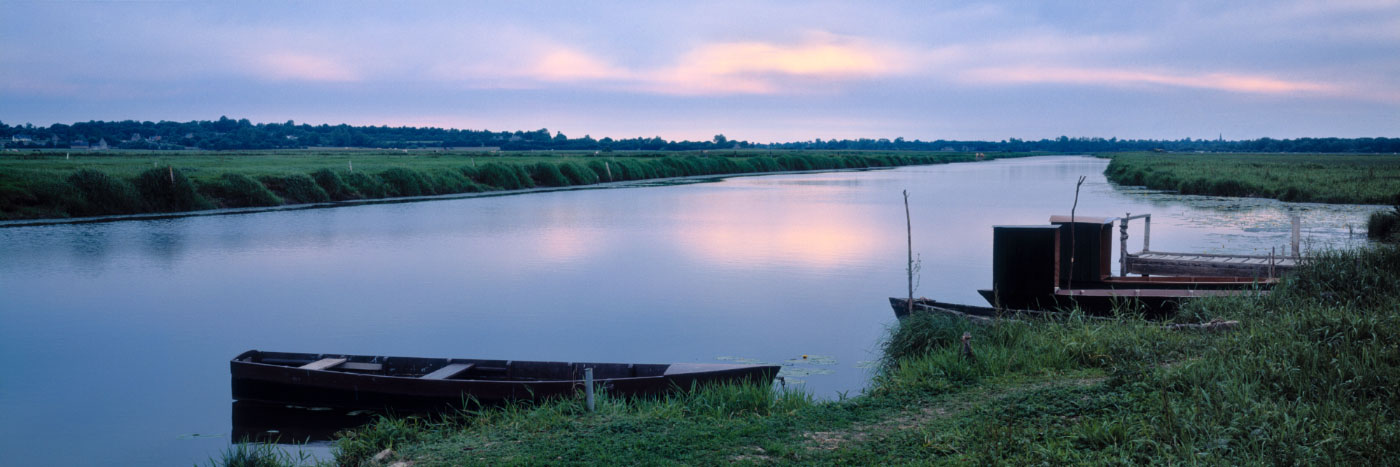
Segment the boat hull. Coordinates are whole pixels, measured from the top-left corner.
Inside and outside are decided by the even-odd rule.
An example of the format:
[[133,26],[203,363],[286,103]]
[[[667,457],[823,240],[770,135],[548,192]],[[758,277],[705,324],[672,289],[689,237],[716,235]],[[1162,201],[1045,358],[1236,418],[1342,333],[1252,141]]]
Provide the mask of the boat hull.
[[[780,367],[768,365],[679,364],[669,365],[645,365],[452,359],[425,359],[409,357],[381,357],[346,355],[274,353],[255,351],[244,352],[230,363],[232,393],[234,400],[315,407],[340,407],[373,409],[426,410],[461,407],[467,404],[494,404],[572,396],[584,390],[583,369],[594,368],[596,387],[612,395],[640,396],[687,390],[698,385],[726,383],[771,384]],[[380,366],[377,370],[322,370],[301,368],[300,361],[311,362],[325,359],[344,359],[363,367]],[[452,364],[470,364],[474,370],[452,378],[424,379],[430,369]]]

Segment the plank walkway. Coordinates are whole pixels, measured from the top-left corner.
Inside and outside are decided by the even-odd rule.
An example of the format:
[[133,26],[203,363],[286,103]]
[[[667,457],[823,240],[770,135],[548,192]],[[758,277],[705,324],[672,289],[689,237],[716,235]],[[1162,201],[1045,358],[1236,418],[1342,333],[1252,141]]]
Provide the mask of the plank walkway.
[[1299,259],[1289,256],[1242,255],[1179,253],[1145,251],[1128,255],[1125,272],[1149,275],[1207,276],[1258,277],[1276,277],[1297,267]]

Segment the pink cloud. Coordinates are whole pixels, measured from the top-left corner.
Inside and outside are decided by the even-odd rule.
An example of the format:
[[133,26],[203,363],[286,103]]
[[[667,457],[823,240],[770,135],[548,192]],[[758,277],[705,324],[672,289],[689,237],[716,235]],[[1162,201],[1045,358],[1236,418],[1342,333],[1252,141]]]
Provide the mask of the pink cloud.
[[730,42],[705,44],[680,55],[675,65],[646,73],[644,87],[647,91],[669,94],[770,94],[801,91],[808,85],[816,83],[832,83],[891,75],[905,71],[904,64],[909,62],[907,54],[896,48],[872,43],[864,40],[826,35],[818,35],[798,44],[781,44],[762,42]]
[[601,60],[582,52],[575,50],[560,48],[545,53],[534,65],[531,69],[533,76],[550,81],[567,81],[621,79],[631,77],[631,72],[608,64]]
[[1028,67],[1014,68],[982,68],[969,71],[961,76],[966,81],[976,83],[1005,84],[1032,84],[1047,83],[1122,86],[1143,85],[1157,85],[1217,90],[1230,92],[1260,94],[1335,93],[1341,90],[1333,84],[1305,81],[1287,80],[1261,75],[1229,73],[1209,73],[1193,75],[1106,68]]
[[447,74],[479,80],[494,76],[511,78],[501,86],[527,87],[527,82],[579,83],[661,94],[698,95],[721,94],[771,94],[801,92],[806,85],[838,82],[887,75],[903,71],[904,54],[892,47],[875,45],[858,39],[819,35],[803,42],[787,44],[748,41],[704,44],[679,54],[672,64],[648,68],[626,68],[580,50],[556,44],[543,44],[533,60],[518,68],[523,71],[501,73],[500,68],[474,68],[451,71]]
[[280,52],[256,57],[253,61],[253,69],[248,71],[252,74],[276,80],[318,81],[323,82],[351,82],[361,80],[359,74],[348,66],[328,57],[288,52]]

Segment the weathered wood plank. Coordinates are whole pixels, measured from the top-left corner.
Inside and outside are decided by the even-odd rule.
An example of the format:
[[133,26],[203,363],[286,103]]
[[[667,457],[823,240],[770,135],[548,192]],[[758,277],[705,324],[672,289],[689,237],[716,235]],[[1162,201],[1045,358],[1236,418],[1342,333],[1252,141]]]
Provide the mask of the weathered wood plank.
[[452,363],[428,374],[422,376],[420,379],[436,379],[440,380],[444,379],[448,379],[461,373],[466,371],[475,365],[471,363]]
[[348,359],[344,358],[325,358],[301,366],[302,369],[315,370],[326,370],[345,363]]
[[383,365],[378,363],[345,362],[336,369],[363,371],[380,371],[383,369]]

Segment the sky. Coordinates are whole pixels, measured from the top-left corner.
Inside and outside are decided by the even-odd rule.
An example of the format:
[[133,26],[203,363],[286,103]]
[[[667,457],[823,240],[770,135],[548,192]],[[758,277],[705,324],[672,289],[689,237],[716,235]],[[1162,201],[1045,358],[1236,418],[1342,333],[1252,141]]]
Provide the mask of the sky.
[[714,134],[756,142],[858,138],[995,140],[1090,136],[1140,139],[1350,137],[1400,137],[1400,0],[1115,2],[1086,0],[972,3],[935,1],[843,2],[802,1],[562,2],[312,2],[0,1],[0,122],[48,125],[93,120],[210,120],[225,116],[261,122],[282,122],[556,131],[572,136],[709,140]]

